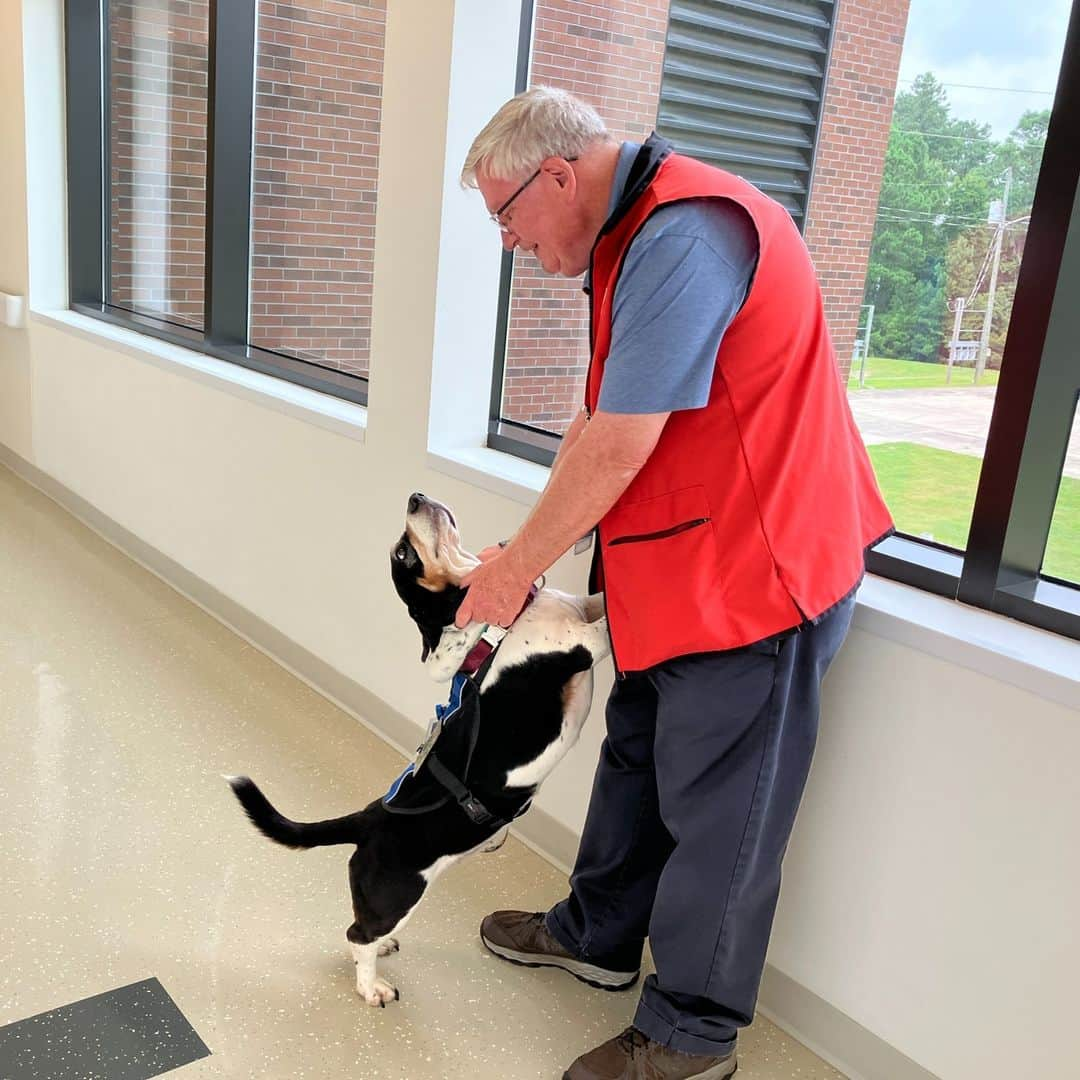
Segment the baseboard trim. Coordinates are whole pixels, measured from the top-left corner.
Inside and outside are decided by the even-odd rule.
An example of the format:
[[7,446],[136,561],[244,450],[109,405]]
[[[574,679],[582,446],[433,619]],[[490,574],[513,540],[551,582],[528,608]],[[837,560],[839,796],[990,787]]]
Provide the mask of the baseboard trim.
[[822,998],[771,965],[766,964],[757,1006],[759,1012],[852,1080],[941,1080],[936,1075],[905,1055]]
[[[376,695],[282,633],[119,524],[53,478],[0,443],[0,462],[118,549],[372,731],[407,757],[423,738],[422,728]],[[939,1079],[789,976],[767,964],[759,996],[758,1009],[766,1017],[853,1080],[935,1080]],[[548,862],[568,874],[576,854],[579,837],[572,830],[536,806],[511,829],[518,838]]]

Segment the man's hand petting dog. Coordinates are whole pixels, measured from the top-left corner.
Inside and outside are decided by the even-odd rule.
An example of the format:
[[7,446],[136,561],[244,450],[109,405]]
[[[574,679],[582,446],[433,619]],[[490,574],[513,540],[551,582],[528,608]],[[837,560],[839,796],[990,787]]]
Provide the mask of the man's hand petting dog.
[[455,618],[455,624],[460,630],[472,622],[486,623],[505,628],[511,625],[521,610],[535,579],[522,565],[514,547],[494,545],[479,552],[480,565],[466,574],[460,583],[467,591]]

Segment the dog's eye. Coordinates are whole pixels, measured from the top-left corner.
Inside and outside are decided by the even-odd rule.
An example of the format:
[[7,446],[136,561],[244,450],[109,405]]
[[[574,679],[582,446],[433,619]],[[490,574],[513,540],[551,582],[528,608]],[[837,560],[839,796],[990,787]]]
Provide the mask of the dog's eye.
[[403,561],[407,558],[408,550],[406,544],[400,544],[394,552],[394,558],[398,561]]

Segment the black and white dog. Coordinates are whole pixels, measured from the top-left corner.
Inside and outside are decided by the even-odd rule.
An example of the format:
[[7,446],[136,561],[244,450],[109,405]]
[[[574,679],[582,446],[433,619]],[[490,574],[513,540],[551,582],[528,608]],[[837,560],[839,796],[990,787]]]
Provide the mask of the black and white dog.
[[610,651],[602,596],[577,597],[542,587],[492,652],[484,642],[494,636],[480,623],[457,629],[453,620],[465,592],[459,582],[480,560],[462,549],[454,516],[446,506],[416,493],[409,498],[404,532],[390,553],[392,579],[423,639],[422,664],[437,682],[453,681],[450,702],[440,712],[416,757],[387,793],[354,815],[305,825],[283,818],[248,777],[226,777],[254,825],[269,838],[293,848],[356,844],[349,866],[354,919],[347,932],[357,970],[357,991],[368,1005],[386,1006],[399,992],[376,974],[376,958],[398,950],[394,935],[404,925],[433,879],[467,854],[499,847],[510,822],[527,808],[537,788],[576,741],[591,704],[593,666]]

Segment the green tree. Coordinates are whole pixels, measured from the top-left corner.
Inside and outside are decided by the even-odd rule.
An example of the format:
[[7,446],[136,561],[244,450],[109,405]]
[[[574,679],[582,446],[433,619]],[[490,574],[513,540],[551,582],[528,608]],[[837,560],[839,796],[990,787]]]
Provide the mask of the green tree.
[[917,77],[910,91],[897,95],[867,278],[865,302],[876,305],[871,350],[881,355],[929,361],[938,359],[946,310],[947,253],[950,242],[972,225],[985,222],[992,189],[990,177],[994,167],[995,149],[989,126],[952,117],[945,87],[930,72]]
[[[1049,110],[1025,112],[1005,141],[993,146],[990,158],[983,168],[992,197],[999,197],[1004,190],[1006,170],[1012,170],[1007,216],[1008,222],[1003,241],[990,335],[990,368],[999,368],[1009,324],[1030,213],[1049,121]],[[989,250],[995,239],[995,229],[982,224],[961,232],[950,240],[946,259],[946,294],[950,301],[963,296],[974,310],[963,319],[962,332],[965,340],[977,339],[981,333],[989,282]],[[953,316],[951,312],[944,317],[943,344],[952,333]]]
[[1050,110],[1032,111],[1024,112],[1014,129],[1004,141],[996,146],[990,167],[991,173],[1000,180],[1007,167],[1012,169],[1012,186],[1009,199],[1008,216],[1010,220],[1029,214],[1033,205],[1035,189],[1042,158],[1050,116]]

